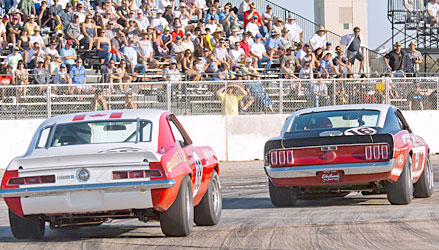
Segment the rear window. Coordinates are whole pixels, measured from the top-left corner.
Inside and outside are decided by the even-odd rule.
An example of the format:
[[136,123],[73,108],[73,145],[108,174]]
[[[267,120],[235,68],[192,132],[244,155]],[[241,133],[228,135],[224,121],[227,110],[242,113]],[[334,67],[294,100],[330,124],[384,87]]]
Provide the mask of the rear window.
[[368,127],[377,127],[380,111],[374,110],[338,110],[334,111],[317,112],[302,114],[294,118],[290,128],[289,127],[288,132],[298,132],[302,131],[322,129],[341,128],[349,128],[365,126]]

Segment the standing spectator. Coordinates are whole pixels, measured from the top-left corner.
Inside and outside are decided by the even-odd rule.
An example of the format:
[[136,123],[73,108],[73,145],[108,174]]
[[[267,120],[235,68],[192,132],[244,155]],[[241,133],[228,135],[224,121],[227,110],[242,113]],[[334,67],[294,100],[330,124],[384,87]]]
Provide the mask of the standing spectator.
[[[44,60],[42,59],[38,59],[37,63],[37,67],[33,69],[34,80],[34,84],[42,85],[47,84],[49,79],[49,75],[47,71],[43,66],[44,66]],[[39,88],[38,95],[41,95],[42,93],[43,88],[41,85]]]
[[321,49],[325,48],[326,42],[327,41],[326,34],[327,30],[322,26],[316,31],[316,34],[310,39],[309,43],[314,51],[315,50],[318,48],[322,48]]
[[[60,67],[58,74],[55,75],[53,79],[53,83],[56,85],[57,84],[72,84],[72,80],[70,76],[67,71],[67,68],[65,64],[61,64]],[[62,88],[57,88],[57,92],[62,92],[58,94],[70,93],[68,94],[73,94],[73,88],[71,87],[60,87]]]
[[144,74],[146,71],[146,66],[138,63],[138,52],[135,47],[134,48],[136,42],[139,43],[139,41],[134,39],[129,39],[128,46],[124,47],[123,51],[124,57],[130,67],[132,75],[135,72],[139,72],[137,73]]
[[82,44],[86,50],[92,50],[93,46],[97,39],[97,29],[94,23],[93,22],[93,18],[91,15],[87,15],[84,23],[82,23],[81,30],[84,37],[84,39],[82,39]]
[[21,61],[23,61],[23,59],[20,53],[19,54],[19,49],[18,47],[14,47],[12,53],[7,56],[6,59],[2,62],[4,63],[12,66],[12,70],[15,72],[17,68],[18,63]]
[[72,80],[72,84],[74,84],[78,87],[75,88],[76,93],[87,92],[89,92],[90,88],[86,87],[86,72],[84,66],[82,65],[82,61],[81,57],[76,59],[76,64],[72,66],[69,72],[69,74]]
[[350,63],[350,64],[354,65],[355,59],[359,60],[360,62],[360,72],[362,72],[364,68],[365,59],[363,55],[360,51],[361,47],[364,47],[363,38],[360,33],[360,28],[358,27],[354,27],[353,31],[355,33],[346,35],[341,38],[343,44],[345,44],[347,49],[346,50],[346,55]]
[[403,59],[405,72],[410,73],[406,76],[415,77],[416,77],[418,72],[419,72],[420,66],[420,65],[423,61],[422,54],[418,51],[416,49],[416,44],[413,40],[409,45],[410,49],[405,55]]
[[[254,103],[256,111],[268,111],[272,113],[274,113],[274,111],[272,105],[272,101],[270,97],[266,94],[264,89],[261,83],[257,83],[253,82],[249,84],[247,84],[247,88],[249,89],[250,93],[254,98]],[[259,75],[256,73],[250,73],[249,75],[251,76],[251,80],[259,80]]]
[[[1,68],[0,69],[0,85],[5,86],[14,84],[14,80],[11,74],[8,74],[7,69],[3,67]],[[0,103],[3,103],[5,98],[5,95],[8,96],[14,95],[11,93],[12,89],[8,88],[2,88],[0,89],[1,93],[1,98]],[[5,109],[4,106],[3,109]]]
[[405,53],[401,48],[401,44],[399,41],[395,43],[395,49],[390,52],[386,55],[384,57],[384,61],[387,67],[388,71],[392,72],[401,71],[403,68],[403,60]]
[[100,89],[96,89],[95,93],[95,97],[92,101],[91,103],[92,109],[93,111],[97,111],[108,110],[107,102],[105,98],[104,98],[102,94],[102,90]]
[[271,68],[272,59],[271,58],[266,52],[264,44],[260,43],[261,37],[260,33],[255,36],[255,41],[254,43],[250,45],[250,54],[257,59],[257,62],[258,68],[262,68],[262,63],[266,62],[267,64],[265,68],[267,70]]
[[71,3],[67,3],[65,8],[64,10],[60,15],[60,19],[62,23],[63,27],[68,27],[71,22],[72,24],[73,20],[74,14],[72,10],[72,6]]
[[27,87],[23,85],[28,85],[29,83],[29,74],[27,70],[25,69],[23,61],[19,61],[17,66],[17,70],[15,71],[16,85],[20,85],[25,87],[21,88],[18,89],[17,98],[17,100],[19,103],[21,96],[25,99],[26,99]]
[[75,49],[71,46],[73,46],[73,44],[72,40],[68,40],[65,47],[61,49],[60,54],[63,61],[66,66],[69,73],[74,64],[75,66],[75,60],[77,59],[77,55]]
[[104,59],[102,65],[106,65],[108,61],[112,58],[111,47],[111,43],[110,39],[105,36],[106,32],[106,30],[102,30],[104,29],[100,30],[100,36],[98,37],[96,42],[97,42],[96,46],[97,54],[100,59]]
[[23,13],[26,18],[26,19],[31,15],[33,14],[34,15],[36,14],[36,10],[35,8],[34,1],[32,0],[21,0],[19,3],[18,8],[20,9],[21,13]]
[[137,103],[135,103],[133,102],[132,93],[127,93],[125,97],[124,109],[137,109]]
[[239,113],[239,103],[242,98],[247,95],[247,93],[241,86],[237,85],[228,85],[226,91],[226,86],[225,86],[221,88],[216,91],[217,96],[220,98],[222,106],[222,114],[227,115],[238,115]]
[[20,24],[19,25],[19,20],[17,15],[14,15],[11,22],[8,22],[6,28],[8,36],[7,37],[7,41],[10,43],[16,44],[19,35],[22,28]]
[[40,33],[40,29],[37,25],[34,30],[34,34],[30,36],[29,37],[30,45],[32,45],[36,43],[38,43],[40,48],[46,49],[45,48],[45,43]]
[[84,37],[81,32],[81,28],[79,20],[79,16],[76,12],[74,15],[73,22],[69,24],[66,29],[66,35],[73,43],[73,47],[75,48],[80,45],[80,40]]
[[421,83],[417,82],[415,84],[415,89],[410,92],[407,99],[408,103],[408,108],[410,111],[415,110],[424,110],[424,104],[423,106],[422,96],[420,92],[420,84]]
[[289,33],[289,38],[291,42],[303,42],[303,31],[295,22],[296,19],[292,13],[290,13],[288,17],[288,22],[283,26],[288,29]]
[[244,13],[248,11],[249,9],[250,11],[250,8],[251,0],[244,0],[244,2],[243,0],[239,6],[238,13],[238,19],[241,21],[245,20],[244,19]]
[[322,77],[318,76],[314,78],[316,78],[319,80],[315,81],[314,81],[311,87],[311,98],[315,107],[325,106],[329,105],[328,90],[327,86],[321,78]]
[[439,7],[438,0],[432,0],[431,2],[427,4],[427,8],[426,6],[429,22],[432,28],[437,22],[438,24],[438,15]]

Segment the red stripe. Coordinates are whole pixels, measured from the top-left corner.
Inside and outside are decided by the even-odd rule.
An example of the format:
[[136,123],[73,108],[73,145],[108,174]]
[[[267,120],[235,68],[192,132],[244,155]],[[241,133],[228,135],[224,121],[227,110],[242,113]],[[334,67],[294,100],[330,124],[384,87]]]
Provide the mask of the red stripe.
[[72,121],[78,121],[85,120],[83,119],[87,116],[85,115],[78,115],[74,116],[74,117]]
[[109,116],[110,119],[117,118],[121,118],[121,117],[123,113],[121,112],[117,112],[115,113],[111,113],[110,118]]

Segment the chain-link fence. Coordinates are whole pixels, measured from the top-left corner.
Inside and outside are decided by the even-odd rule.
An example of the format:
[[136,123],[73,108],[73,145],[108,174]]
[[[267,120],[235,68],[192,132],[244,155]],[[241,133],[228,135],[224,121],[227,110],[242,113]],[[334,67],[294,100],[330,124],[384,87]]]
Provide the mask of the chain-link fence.
[[148,108],[169,110],[176,114],[185,115],[210,114],[239,115],[266,113],[290,113],[305,108],[331,105],[354,104],[392,104],[404,110],[438,109],[438,100],[439,78],[357,78],[355,79],[320,79],[300,80],[294,79],[217,81],[175,82],[119,83],[83,84],[6,85],[0,86],[1,101],[0,106],[1,119],[11,119],[42,118],[70,113],[109,109]]

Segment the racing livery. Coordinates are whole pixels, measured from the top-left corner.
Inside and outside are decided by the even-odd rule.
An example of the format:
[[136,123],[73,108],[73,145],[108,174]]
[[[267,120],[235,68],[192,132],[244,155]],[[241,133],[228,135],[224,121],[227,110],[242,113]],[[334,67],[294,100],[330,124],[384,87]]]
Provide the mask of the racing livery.
[[222,205],[219,176],[219,163],[211,147],[195,147],[190,138],[175,116],[169,112],[158,110],[138,110],[104,111],[63,115],[48,119],[39,126],[25,154],[12,160],[5,171],[1,184],[0,195],[8,205],[11,230],[15,237],[21,239],[41,239],[44,235],[45,222],[49,222],[51,228],[90,225],[98,225],[114,218],[137,218],[142,221],[159,220],[162,231],[166,236],[186,236],[191,232],[194,220],[197,225],[215,225],[220,221]]
[[276,206],[291,206],[295,204],[297,199],[306,199],[320,197],[346,196],[350,191],[361,191],[365,195],[369,194],[386,193],[391,204],[409,204],[413,197],[421,198],[430,197],[433,191],[433,172],[429,157],[429,147],[421,137],[413,134],[411,129],[398,108],[388,105],[372,105],[349,105],[331,106],[301,110],[292,114],[285,122],[280,136],[273,138],[266,142],[264,150],[265,162],[265,171],[269,179],[269,192],[272,203]]

